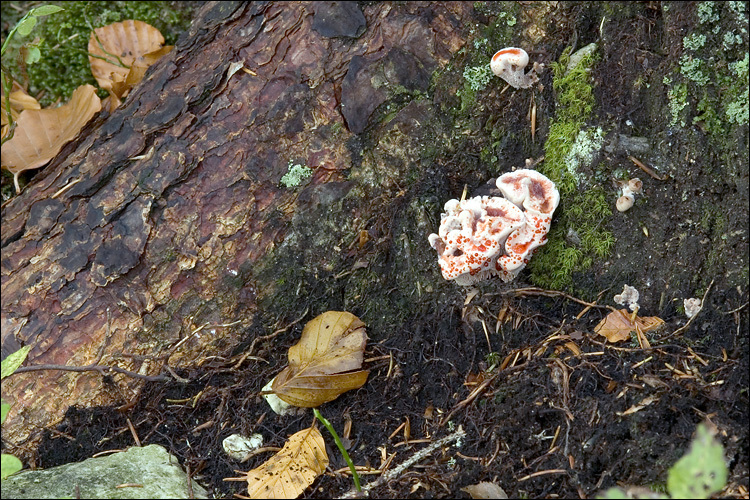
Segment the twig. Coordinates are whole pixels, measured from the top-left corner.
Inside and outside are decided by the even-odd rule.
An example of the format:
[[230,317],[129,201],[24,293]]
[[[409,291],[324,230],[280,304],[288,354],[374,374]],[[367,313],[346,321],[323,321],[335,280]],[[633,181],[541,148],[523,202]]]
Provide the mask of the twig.
[[78,183],[83,179],[79,178],[75,180],[71,182],[70,182],[53,194],[50,198],[55,198],[57,197]]
[[255,338],[246,352],[248,353],[252,353],[257,342],[269,340],[273,338],[277,335],[285,331],[291,327],[295,324],[301,321],[307,314],[309,310],[309,306],[299,318],[292,322],[287,325],[286,327],[278,329],[270,334],[268,335],[257,337]]
[[662,181],[668,180],[668,175],[661,176],[657,174],[654,170],[643,163],[634,157],[632,156],[627,156],[633,163],[650,176],[655,179]]
[[439,428],[449,421],[456,412],[467,406],[471,403],[500,375],[505,374],[523,369],[527,366],[528,361],[522,364],[503,369],[496,373],[491,377],[483,381],[480,385],[476,387],[468,397],[460,402],[443,418],[439,424]]
[[376,480],[362,487],[361,493],[354,488],[338,498],[355,498],[361,496],[367,496],[371,490],[389,482],[399,476],[402,472],[423,459],[436,450],[455,441],[457,441],[465,437],[465,432],[460,425],[457,431],[436,441],[430,445],[416,453],[411,457],[397,466],[393,469],[383,474]]
[[723,312],[725,311],[719,311],[720,313],[725,315],[732,314],[738,312],[748,306],[749,302],[745,302],[744,304],[736,308],[729,311]]
[[523,477],[518,480],[518,482],[526,481],[526,480],[544,475],[555,474],[566,474],[568,471],[565,469],[551,469],[549,470],[539,471]]
[[535,287],[529,287],[525,288],[516,289],[499,293],[502,295],[540,295],[549,297],[560,296],[568,299],[588,307],[615,310],[613,307],[587,302],[560,291],[554,290],[547,290]]
[[137,447],[141,447],[142,445],[137,433],[137,432],[130,419],[126,417],[126,421],[129,429],[133,437]]
[[186,483],[188,491],[188,498],[192,499],[195,498],[194,493],[192,486],[191,472],[190,463],[186,464]]
[[147,381],[152,382],[164,382],[171,381],[171,378],[163,375],[152,376],[144,375],[114,366],[108,366],[92,364],[80,367],[64,365],[43,364],[38,365],[19,367],[11,376],[21,373],[28,372],[48,370],[54,370],[78,372],[95,371],[102,373],[102,375],[106,375],[106,372],[111,371]]

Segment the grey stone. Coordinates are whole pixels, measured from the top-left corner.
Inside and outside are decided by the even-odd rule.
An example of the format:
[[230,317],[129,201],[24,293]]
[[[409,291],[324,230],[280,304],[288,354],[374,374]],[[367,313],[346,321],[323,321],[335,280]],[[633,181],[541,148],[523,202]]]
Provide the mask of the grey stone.
[[[43,470],[31,470],[19,472],[3,481],[0,499],[62,498],[94,498],[103,499],[154,498],[189,498],[186,475],[175,458],[160,445],[149,445],[144,447],[133,447],[126,451]],[[208,498],[206,490],[193,481],[192,488],[194,498]],[[119,485],[140,485],[136,486],[116,487]]]

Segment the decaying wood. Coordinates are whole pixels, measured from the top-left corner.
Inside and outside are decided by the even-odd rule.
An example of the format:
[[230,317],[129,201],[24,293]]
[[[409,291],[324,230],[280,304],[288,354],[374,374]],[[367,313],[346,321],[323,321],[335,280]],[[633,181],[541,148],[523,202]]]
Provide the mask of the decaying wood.
[[[373,111],[389,97],[388,85],[417,90],[428,88],[430,72],[445,65],[464,42],[458,30],[471,7],[464,3],[374,4],[360,12],[355,4],[328,2],[309,4],[217,2],[204,5],[190,29],[111,116],[101,113],[25,190],[2,209],[2,355],[33,344],[28,364],[89,365],[107,343],[101,363],[147,374],[163,373],[165,362],[174,367],[232,348],[252,321],[257,290],[267,284],[251,281],[253,264],[269,252],[286,236],[292,215],[312,201],[279,184],[291,160],[314,170],[310,186],[342,182],[353,160],[346,142],[369,127]],[[106,404],[136,398],[140,381],[117,374],[108,385],[99,374],[52,371],[19,374],[3,381],[3,398],[14,406],[3,429],[4,437],[18,443],[42,427],[59,422],[69,405]],[[107,308],[111,309],[111,336],[107,339]]]

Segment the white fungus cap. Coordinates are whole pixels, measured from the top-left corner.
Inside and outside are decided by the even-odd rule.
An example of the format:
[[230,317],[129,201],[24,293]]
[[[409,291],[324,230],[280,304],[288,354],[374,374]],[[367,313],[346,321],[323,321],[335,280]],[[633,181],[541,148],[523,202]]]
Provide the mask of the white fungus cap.
[[627,211],[633,206],[634,202],[634,197],[631,195],[624,195],[619,197],[616,203],[616,207],[618,211],[623,212]]
[[684,299],[683,303],[684,305],[685,313],[688,318],[691,318],[697,314],[702,308],[702,303],[701,299],[695,298],[691,298],[687,299]]
[[515,88],[528,88],[538,81],[535,69],[543,67],[537,64],[528,74],[524,74],[524,68],[528,65],[529,57],[526,51],[520,48],[514,47],[507,47],[495,53],[492,58],[490,65],[494,74],[502,78],[509,84]]
[[628,305],[631,311],[635,311],[639,306],[638,302],[639,298],[639,293],[636,288],[630,286],[625,283],[622,293],[614,296],[614,300],[616,304],[623,305]]
[[639,178],[634,178],[622,185],[622,196],[618,198],[616,205],[617,211],[624,212],[630,209],[634,203],[634,195],[642,192],[643,184]]

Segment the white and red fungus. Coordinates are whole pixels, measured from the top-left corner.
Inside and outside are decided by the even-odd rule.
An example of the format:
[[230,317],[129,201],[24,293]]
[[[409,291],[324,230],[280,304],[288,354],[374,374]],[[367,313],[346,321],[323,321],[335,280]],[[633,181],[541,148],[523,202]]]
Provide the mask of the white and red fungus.
[[538,172],[527,168],[502,175],[496,182],[505,198],[484,196],[471,198],[463,201],[449,200],[445,205],[438,234],[429,235],[430,245],[438,251],[439,261],[443,277],[460,285],[468,285],[496,274],[506,281],[512,281],[529,261],[533,250],[546,243],[546,235],[550,227],[552,215],[559,202],[559,194],[553,182]]
[[535,62],[532,69],[529,73],[524,74],[524,69],[530,60],[525,50],[514,47],[509,47],[496,52],[493,56],[490,63],[492,71],[495,75],[500,77],[515,88],[528,88],[538,81],[538,77],[537,73],[543,69],[543,65]]

